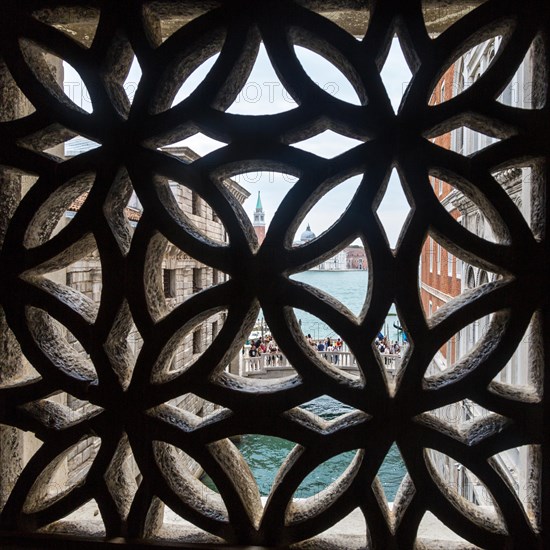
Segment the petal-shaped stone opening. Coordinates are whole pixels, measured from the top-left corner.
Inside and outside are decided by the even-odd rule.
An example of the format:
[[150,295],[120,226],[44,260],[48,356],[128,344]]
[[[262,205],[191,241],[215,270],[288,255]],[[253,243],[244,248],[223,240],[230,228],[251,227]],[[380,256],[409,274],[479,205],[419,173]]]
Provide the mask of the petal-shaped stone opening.
[[[227,310],[220,307],[213,310],[202,313],[184,323],[167,342],[154,364],[151,373],[151,380],[154,384],[167,382],[183,374],[193,367],[197,367],[208,359],[208,368],[218,371],[228,369],[228,362],[220,346],[215,342],[227,318]],[[216,366],[210,363],[217,361],[221,363]],[[216,345],[211,349],[212,343]]]
[[[90,190],[94,181],[94,173],[85,173],[71,178],[45,197],[42,203],[35,212],[25,232],[24,241],[24,246],[30,249],[42,245],[70,223],[84,206]],[[39,181],[34,187],[32,191],[46,196],[48,183]]]
[[278,211],[281,204],[286,198],[288,193],[295,185],[298,180],[296,176],[275,169],[270,171],[262,170],[246,172],[235,175],[231,178],[249,193],[242,205],[251,221],[259,246],[263,243],[273,218],[277,215],[284,215],[285,212]]
[[541,522],[539,497],[541,489],[541,471],[540,467],[541,453],[540,445],[524,445],[519,447],[511,448],[496,454],[490,459],[490,463],[517,497],[532,528],[535,532],[539,532]]
[[392,249],[397,247],[400,236],[406,228],[406,224],[411,208],[410,204],[407,197],[404,192],[401,179],[396,169],[393,169],[386,187],[383,197],[376,210],[376,214],[384,230],[390,246]]
[[[357,319],[363,312],[368,290],[369,278],[367,269],[346,270],[342,269],[322,269],[316,268],[291,275],[291,279],[319,290],[331,296],[348,309]],[[310,313],[300,310],[297,315],[305,335],[310,334],[313,339],[317,341],[326,337],[335,338],[339,336],[329,326]],[[334,268],[334,258],[330,258],[324,264]]]
[[400,41],[395,35],[391,42],[391,46],[383,67],[380,72],[380,76],[385,87],[393,109],[396,114],[398,112],[402,99],[412,77],[412,73],[404,56]]
[[[43,310],[33,307],[26,307],[27,323],[37,345],[49,361],[48,370],[57,369],[75,382],[88,384],[97,382],[97,374],[94,366],[90,359],[78,349],[82,350],[78,340],[70,330]],[[39,365],[33,365],[40,371]]]
[[[300,214],[300,218],[304,219],[293,237],[293,246],[299,246],[305,244],[315,238],[323,235],[333,227],[345,214],[349,208],[353,207],[353,200],[357,195],[357,191],[362,181],[361,176],[357,175],[333,186],[307,210]],[[323,271],[335,270],[342,271],[349,269],[346,253],[343,249],[332,258],[317,266],[316,269]],[[366,269],[366,263],[362,269]]]
[[341,69],[337,67],[329,60],[315,52],[307,48],[300,46],[294,46],[295,53],[304,70],[315,84],[327,93],[343,101],[356,105],[360,105],[364,102],[362,102],[357,91]]
[[[290,441],[276,437],[259,434],[244,434],[234,438],[233,441],[256,484],[260,495],[265,498],[270,494],[276,476],[282,465],[285,461],[295,445]],[[218,490],[212,479],[208,476],[203,476],[203,482],[214,490]]]
[[538,36],[533,43],[516,71],[509,81],[497,100],[501,104],[516,108],[525,109],[542,109],[546,103],[547,93],[547,87],[542,76],[542,72],[532,65],[532,59],[537,58],[536,52],[544,52],[544,45]]
[[[93,113],[93,105],[89,90],[79,73],[72,65],[55,56],[52,56],[55,66],[61,67],[63,71],[63,91],[66,97],[71,101],[73,105],[79,108],[83,111],[89,113]],[[53,66],[50,70],[55,78]]]
[[171,107],[174,107],[189,97],[196,89],[205,78],[216,61],[219,57],[219,53],[216,53],[204,61],[189,74],[177,92],[172,103]]
[[456,459],[434,449],[425,449],[424,456],[428,470],[434,482],[448,501],[450,505],[458,509],[460,513],[479,526],[495,533],[506,534],[506,528],[501,511],[489,489],[475,474]]
[[298,142],[292,143],[292,147],[308,152],[327,159],[334,158],[357,146],[362,144],[363,142],[357,139],[348,137],[328,129],[314,136]]
[[451,63],[445,67],[432,90],[429,100],[430,105],[435,105],[445,102],[462,93],[471,86],[475,84],[478,79],[482,78],[484,74],[492,65],[502,44],[503,35],[495,35],[468,49],[465,53],[459,54],[458,58],[455,56]]
[[516,349],[504,367],[494,378],[490,385],[490,390],[509,399],[525,402],[539,402],[543,391],[542,382],[543,364],[537,350],[541,342],[541,328],[538,314],[536,314],[531,321]]
[[[321,464],[307,475],[302,482],[304,486],[304,494],[312,494],[301,498],[294,498],[287,508],[285,520],[285,524],[289,526],[313,518],[325,510],[338,500],[351,486],[365,458],[363,450],[352,450],[337,454]],[[319,472],[326,470],[326,477],[322,484],[318,484]],[[275,483],[284,483],[284,473]],[[295,459],[294,466],[300,458]],[[288,473],[292,472],[291,468]]]
[[208,519],[220,522],[228,522],[228,513],[224,502],[219,494],[200,481],[199,476],[203,467],[181,449],[164,442],[154,441],[153,446],[154,457],[157,465],[167,485],[184,506],[181,512],[173,505],[172,509],[180,515],[184,515],[183,509],[190,507],[198,513],[205,515]]
[[254,65],[246,82],[233,103],[227,110],[228,113],[246,115],[267,115],[280,113],[291,110],[297,107],[297,103],[283,85],[270,62],[269,57],[264,46],[261,44]]
[[299,499],[318,498],[321,493],[327,489],[327,487],[342,477],[352,463],[356,455],[357,451],[352,450],[338,454],[319,465],[304,478],[294,493],[293,498]]
[[72,445],[54,458],[39,474],[28,493],[22,510],[26,513],[34,513],[48,508],[65,497],[72,491],[84,483],[88,473],[99,450],[100,444],[99,438],[93,437],[84,437],[76,444]]

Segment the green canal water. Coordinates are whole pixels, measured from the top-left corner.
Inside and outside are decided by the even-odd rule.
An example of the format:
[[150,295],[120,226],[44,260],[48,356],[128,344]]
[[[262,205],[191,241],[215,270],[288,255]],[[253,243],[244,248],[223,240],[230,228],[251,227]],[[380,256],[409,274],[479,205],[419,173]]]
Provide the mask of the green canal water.
[[[294,446],[293,442],[274,437],[255,434],[248,434],[243,436],[238,445],[239,449],[249,466],[258,484],[260,494],[265,497],[269,494],[277,471]],[[345,305],[356,315],[360,313],[365,300],[369,274],[365,271],[330,272],[309,271],[292,276],[292,278],[318,288],[330,294]],[[299,499],[313,496],[339,477],[349,465],[355,455],[354,450],[333,457],[311,472],[302,482],[294,496]],[[393,500],[406,471],[397,447],[393,445],[379,470],[379,477],[389,502]],[[330,420],[352,411],[352,408],[327,396],[322,396],[302,406],[307,410],[325,419]],[[338,337],[327,324],[306,312],[295,310],[296,317],[300,320],[304,334],[310,334],[314,338]],[[393,340],[398,339],[398,335],[392,324],[396,321],[395,310],[391,308],[384,326],[379,328]],[[215,490],[215,487],[208,477],[204,475],[203,482]]]

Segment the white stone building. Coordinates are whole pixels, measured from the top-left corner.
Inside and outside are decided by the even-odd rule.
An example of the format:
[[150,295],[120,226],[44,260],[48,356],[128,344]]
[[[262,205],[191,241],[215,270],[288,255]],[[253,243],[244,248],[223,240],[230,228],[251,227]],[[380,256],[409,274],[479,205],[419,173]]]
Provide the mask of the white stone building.
[[[430,455],[443,479],[462,496],[478,506],[491,507],[493,503],[489,493],[474,474],[448,456],[430,450]],[[501,37],[495,37],[470,50],[455,63],[453,95],[458,95],[480,78],[490,65],[500,46]],[[494,456],[494,461],[513,487],[529,513],[531,504],[529,472],[534,450],[528,446],[506,450]],[[466,326],[456,335],[453,358],[438,351],[426,375],[435,375],[463,359],[473,348],[481,343],[485,334],[490,330],[491,314]],[[529,224],[531,223],[531,166],[498,171],[492,174],[514,202]],[[447,210],[457,209],[460,213],[458,220],[469,231],[488,241],[495,241],[494,231],[478,205],[456,189],[444,198],[449,204]],[[529,329],[509,361],[492,382],[511,389],[515,386],[529,387],[531,378],[530,335]],[[532,108],[532,51],[530,51],[521,65],[498,99],[502,104],[522,108]],[[451,420],[462,432],[478,419],[492,413],[471,400],[464,400],[437,410],[435,414],[446,421]],[[467,127],[453,129],[451,136],[451,150],[466,156],[471,155],[497,142],[496,138],[488,136]],[[498,275],[457,259],[461,267],[461,287],[462,292],[499,279]]]

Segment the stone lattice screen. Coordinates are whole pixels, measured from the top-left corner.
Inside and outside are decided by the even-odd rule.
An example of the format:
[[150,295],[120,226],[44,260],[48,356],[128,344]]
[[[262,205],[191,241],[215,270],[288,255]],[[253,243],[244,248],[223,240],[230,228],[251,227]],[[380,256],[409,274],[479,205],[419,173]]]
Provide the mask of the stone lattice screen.
[[[59,1],[2,1],[0,139],[2,357],[0,365],[1,483],[1,536],[62,528],[57,522],[89,501],[98,502],[97,531],[82,521],[73,525],[71,533],[140,539],[172,536],[163,519],[164,504],[202,530],[232,544],[286,545],[317,536],[359,506],[366,523],[365,539],[375,548],[413,548],[422,516],[429,510],[464,539],[483,548],[544,547],[549,518],[548,405],[543,398],[548,254],[545,233],[549,113],[545,98],[549,15],[544,1],[431,2],[409,1],[323,2]],[[419,300],[418,266],[422,245],[430,233],[455,256],[499,275],[497,280],[467,292],[426,319]],[[288,277],[328,258],[360,237],[369,260],[369,292],[362,313],[357,318],[335,300]],[[299,178],[284,200],[259,249],[248,217],[220,181],[251,170],[276,170]],[[261,307],[278,343],[295,368],[296,376],[262,385],[224,371],[239,350]],[[225,113],[247,80],[262,41],[281,82],[300,106],[280,114],[253,117]],[[167,243],[230,277],[226,282],[207,288],[170,312],[164,308],[161,261]],[[254,479],[229,437],[251,432],[277,436],[297,443],[276,478],[267,503],[262,504]],[[428,106],[431,93],[444,71],[469,48],[499,34],[504,40],[488,71],[472,86],[444,104]],[[357,359],[361,376],[349,376],[315,356],[302,338],[292,308],[309,311],[341,335]],[[332,228],[305,246],[291,247],[294,234],[310,208],[326,193],[353,175],[364,175],[354,197]],[[484,241],[456,223],[438,202],[427,175],[444,178],[480,207],[499,237],[497,242]],[[397,380],[388,379],[371,344],[393,302],[412,342]],[[475,474],[494,500],[494,514],[466,502],[435,471],[426,449],[446,454]],[[169,179],[196,191],[214,210],[228,232],[229,245],[208,240],[171,201]],[[323,55],[349,79],[362,103],[358,106],[335,99],[314,83],[297,59],[294,44]],[[376,214],[393,167],[397,167],[412,209],[395,251],[391,250]],[[492,313],[488,332],[467,357],[437,377],[424,377],[432,356],[461,328]],[[213,343],[183,372],[169,373],[170,360],[180,341],[209,316],[227,310],[227,319]],[[100,307],[51,275],[94,251],[100,254],[103,281]],[[393,111],[379,74],[394,33],[398,35],[413,76],[397,116]],[[350,449],[358,452],[347,470],[330,486],[309,500],[291,499],[304,476],[331,457]],[[492,457],[503,450],[527,445],[532,448],[529,501],[523,504]],[[531,46],[534,53],[533,109],[510,108],[496,101]],[[83,479],[56,492],[50,489],[66,456],[81,440],[99,438],[99,450]],[[531,165],[532,213],[529,224],[492,175],[496,170]],[[470,158],[442,149],[428,139],[465,125],[501,140]],[[512,387],[492,382],[532,325],[531,385]],[[329,161],[290,146],[329,128],[361,143]],[[409,471],[390,510],[375,474],[395,441]],[[158,149],[199,132],[228,144],[188,165]],[[66,96],[52,67],[58,59],[75,67],[89,90],[94,112],[84,112]],[[467,398],[493,413],[461,431],[429,412]],[[326,394],[356,410],[329,423],[302,410],[299,405]],[[187,99],[172,108],[172,99],[189,74],[218,51],[219,56],[207,76]],[[219,406],[215,414],[202,419],[166,403],[189,392]],[[52,148],[77,135],[96,141],[100,147],[64,161]],[[207,470],[221,494],[209,491],[180,465],[180,449]],[[135,55],[143,73],[131,105],[122,87]],[[123,212],[133,189],[145,209],[134,231]],[[86,201],[67,227],[55,229],[66,209],[85,191]],[[75,416],[58,395],[68,395],[91,404],[85,415]],[[125,340],[134,323],[145,343],[133,358]],[[30,458],[23,451],[29,432],[42,443]],[[87,353],[78,355],[62,335],[68,330]],[[139,470],[139,485],[129,473],[132,459]]]

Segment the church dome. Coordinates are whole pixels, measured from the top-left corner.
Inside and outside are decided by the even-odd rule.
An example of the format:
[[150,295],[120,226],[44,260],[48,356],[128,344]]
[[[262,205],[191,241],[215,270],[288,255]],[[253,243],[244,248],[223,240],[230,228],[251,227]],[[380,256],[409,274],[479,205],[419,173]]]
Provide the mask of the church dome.
[[311,230],[309,224],[308,225],[306,229],[301,235],[300,239],[302,242],[306,242],[311,240],[315,238],[316,236]]

